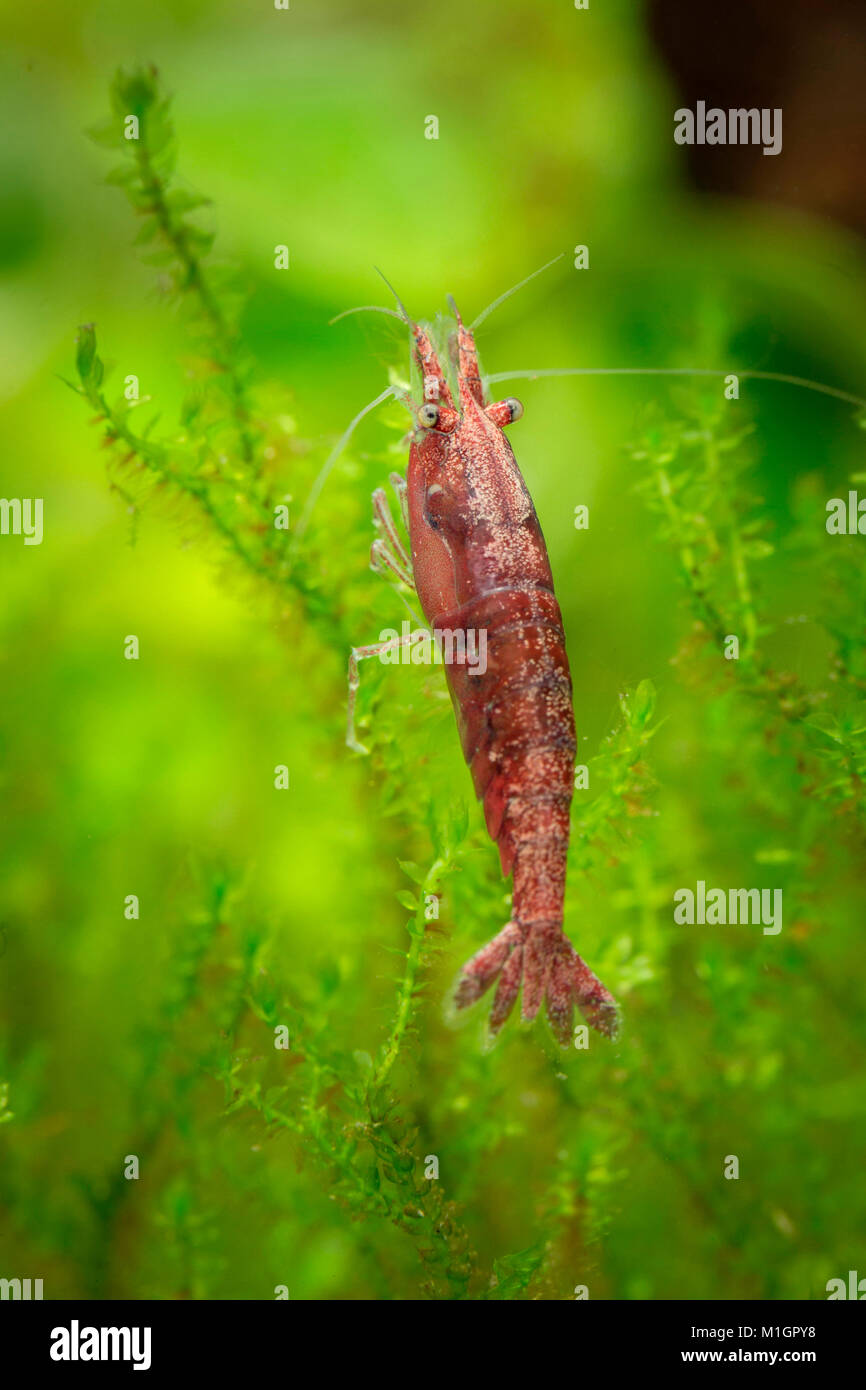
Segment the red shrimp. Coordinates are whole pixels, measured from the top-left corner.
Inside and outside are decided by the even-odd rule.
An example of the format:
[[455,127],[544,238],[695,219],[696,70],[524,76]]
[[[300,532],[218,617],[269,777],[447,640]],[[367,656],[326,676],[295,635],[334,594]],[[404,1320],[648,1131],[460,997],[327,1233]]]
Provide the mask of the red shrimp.
[[[575,951],[562,929],[570,808],[576,747],[571,682],[562,623],[543,535],[529,494],[503,430],[523,413],[515,399],[486,402],[472,331],[465,328],[451,299],[458,330],[449,341],[449,359],[456,375],[456,403],[426,327],[413,322],[395,294],[401,312],[362,305],[404,320],[413,335],[415,360],[423,380],[423,402],[411,406],[414,422],[407,481],[392,473],[411,540],[411,558],[402,546],[381,488],[373,494],[379,536],[372,546],[371,565],[416,588],[423,611],[435,634],[475,636],[474,651],[485,638],[487,659],[484,671],[446,659],[446,672],[464,752],[491,838],[498,844],[504,876],[513,873],[512,918],[462,969],[454,996],[458,1009],[471,1005],[498,980],[490,1020],[493,1033],[501,1029],[522,987],[522,1018],[532,1021],[545,999],[552,1028],[564,1046],[569,1042],[574,1004],[590,1024],[609,1037],[617,1036],[620,1012],[612,996]],[[695,376],[727,380],[727,368],[571,367],[500,373],[487,381],[602,375]],[[301,536],[330,469],[359,421],[386,398],[403,394],[392,386],[357,414],[318,476],[296,532]],[[410,636],[352,650],[349,663],[348,745],[357,749],[353,714],[360,660],[416,639]],[[781,373],[739,368],[737,375],[810,389],[866,408],[866,401],[830,386]],[[559,256],[493,302],[475,321],[475,327],[501,302],[563,257]]]
[[[486,670],[482,673],[464,661],[446,661],[446,673],[464,752],[490,835],[499,848],[503,876],[513,875],[512,920],[463,967],[454,996],[458,1010],[471,1005],[498,980],[489,1022],[495,1034],[509,1016],[522,985],[522,1019],[534,1020],[544,1000],[552,1029],[563,1046],[570,1042],[574,1004],[591,1025],[612,1038],[618,1031],[619,1011],[611,994],[583,961],[563,932],[563,909],[576,745],[571,681],[562,622],[545,543],[532,501],[503,430],[523,413],[517,399],[486,403],[474,340],[450,300],[458,326],[448,345],[459,393],[456,403],[425,326],[411,323],[415,359],[423,379],[423,401],[416,409],[406,484],[396,475],[411,542],[411,576],[433,634],[465,633],[476,650],[486,641]],[[405,581],[410,561],[401,547],[381,491],[374,495],[381,536],[373,545],[373,566],[387,565]],[[350,692],[357,688],[357,660],[382,648],[356,648],[350,663]]]

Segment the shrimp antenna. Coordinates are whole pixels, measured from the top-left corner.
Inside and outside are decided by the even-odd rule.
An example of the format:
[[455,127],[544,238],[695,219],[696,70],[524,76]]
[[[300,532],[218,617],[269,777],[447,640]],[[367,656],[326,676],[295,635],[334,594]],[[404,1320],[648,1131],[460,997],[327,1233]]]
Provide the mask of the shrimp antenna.
[[402,322],[404,316],[392,309],[387,307],[371,305],[365,305],[350,308],[341,312],[329,321],[329,326],[333,325],[342,319],[355,313],[371,311],[380,312],[395,318]]
[[565,253],[563,252],[503,293],[490,304],[478,315],[470,326],[469,331],[473,332],[489,315],[492,311],[531,281],[555,264],[564,257]]
[[[495,373],[485,379],[491,384],[514,380],[535,380],[541,378],[576,376],[634,376],[725,377],[733,372],[731,368],[716,369],[680,367],[664,368],[642,367],[619,367],[615,368],[564,368]],[[799,387],[841,400],[866,410],[866,401],[862,398],[834,387],[802,377],[776,372],[745,368],[734,370],[734,374],[741,378],[776,382]]]
[[449,294],[445,296],[447,302],[459,327],[462,327],[462,319],[453,296]]
[[364,417],[389,398],[394,397],[406,406],[406,394],[393,384],[357,413],[337,442],[316,477],[312,486],[293,534],[293,549],[306,530],[318,499],[330,473],[350,439],[355,429]]
[[393,295],[403,319],[410,328],[414,326],[412,320],[400,298],[396,291],[382,271],[377,267],[373,266],[376,272],[380,277]]

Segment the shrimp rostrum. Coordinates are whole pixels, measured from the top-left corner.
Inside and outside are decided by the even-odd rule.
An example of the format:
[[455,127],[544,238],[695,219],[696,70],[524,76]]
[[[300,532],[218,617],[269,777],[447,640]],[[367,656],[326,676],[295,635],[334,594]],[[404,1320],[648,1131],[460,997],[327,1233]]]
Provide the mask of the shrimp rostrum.
[[[378,496],[381,539],[374,544],[373,563],[379,569],[385,564],[404,580],[408,569],[432,633],[467,633],[457,652],[486,643],[486,664],[446,659],[445,668],[463,749],[490,836],[498,846],[504,876],[513,875],[511,921],[462,968],[454,997],[458,1010],[468,1007],[496,985],[489,1024],[494,1034],[502,1027],[522,990],[521,1017],[534,1020],[543,1002],[553,1031],[562,1045],[570,1043],[575,1005],[588,1023],[611,1038],[617,1034],[619,1013],[613,997],[577,953],[563,930],[563,910],[576,746],[571,680],[560,609],[555,594],[546,546],[533,503],[504,432],[523,412],[517,399],[486,401],[472,330],[465,328],[452,301],[457,327],[448,342],[448,372],[444,371],[427,326],[409,321],[422,398],[411,401],[414,419],[405,491],[401,488],[412,553],[408,557],[383,517],[383,495]],[[372,654],[373,648],[359,648],[350,661],[350,685],[357,687],[357,656]]]

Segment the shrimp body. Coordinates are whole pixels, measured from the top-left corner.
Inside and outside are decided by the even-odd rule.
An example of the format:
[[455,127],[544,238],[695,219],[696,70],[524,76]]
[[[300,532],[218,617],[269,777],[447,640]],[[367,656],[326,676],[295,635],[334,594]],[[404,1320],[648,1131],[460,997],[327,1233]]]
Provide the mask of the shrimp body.
[[545,999],[550,1023],[563,1045],[570,1041],[573,1006],[577,1005],[589,1023],[610,1036],[616,1032],[619,1011],[611,995],[580,958],[563,932],[563,908],[576,745],[571,681],[562,622],[544,540],[530,495],[502,429],[523,413],[518,401],[485,402],[473,338],[458,319],[458,331],[449,344],[459,392],[456,403],[424,327],[413,325],[416,361],[423,377],[424,402],[418,409],[408,468],[408,514],[413,577],[423,610],[435,633],[466,633],[465,651],[476,653],[485,642],[486,662],[446,661],[446,671],[465,757],[506,877],[513,873],[512,919],[463,967],[455,997],[458,1009],[470,1005],[498,980],[490,1021],[494,1033],[504,1024],[522,987],[522,1018],[532,1020]]

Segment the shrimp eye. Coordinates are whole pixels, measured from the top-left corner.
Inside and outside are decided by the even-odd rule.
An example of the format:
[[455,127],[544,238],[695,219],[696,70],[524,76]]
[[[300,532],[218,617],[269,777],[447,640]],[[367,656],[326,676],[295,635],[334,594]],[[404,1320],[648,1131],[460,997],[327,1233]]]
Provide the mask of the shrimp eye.
[[421,428],[428,430],[433,428],[438,424],[440,412],[438,405],[428,402],[421,406],[417,413],[417,421]]
[[493,403],[486,407],[486,413],[489,419],[500,429],[504,428],[522,416],[523,412],[523,407],[520,401],[515,398],[508,398]]

